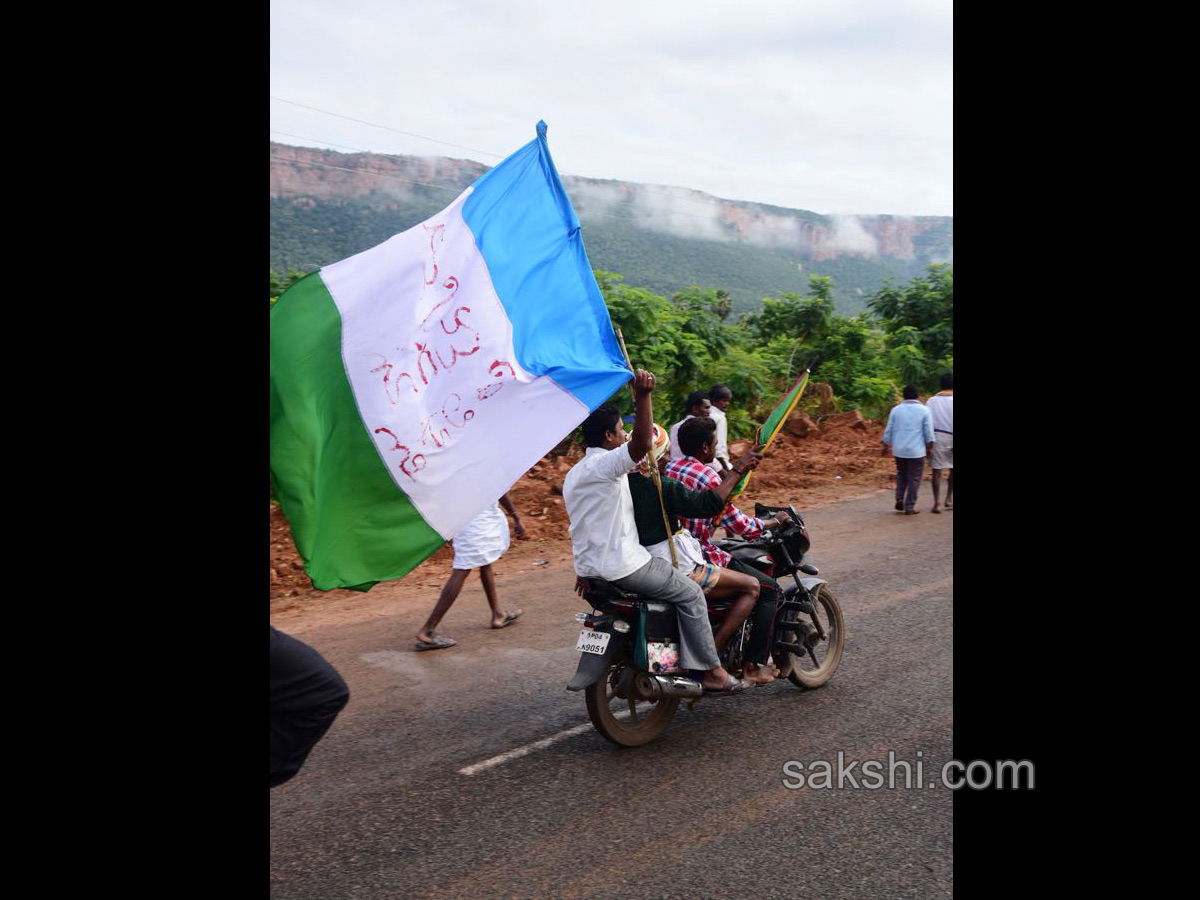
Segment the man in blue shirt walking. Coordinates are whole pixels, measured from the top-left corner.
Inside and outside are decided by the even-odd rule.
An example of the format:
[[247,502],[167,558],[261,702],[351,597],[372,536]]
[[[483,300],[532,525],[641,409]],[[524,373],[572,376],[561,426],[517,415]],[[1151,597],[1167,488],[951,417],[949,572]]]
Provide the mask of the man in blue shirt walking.
[[882,439],[881,457],[887,455],[888,445],[892,445],[897,470],[895,509],[907,515],[914,515],[920,513],[915,507],[926,455],[932,452],[936,438],[929,409],[918,400],[918,388],[907,384],[903,390],[904,401],[891,409]]

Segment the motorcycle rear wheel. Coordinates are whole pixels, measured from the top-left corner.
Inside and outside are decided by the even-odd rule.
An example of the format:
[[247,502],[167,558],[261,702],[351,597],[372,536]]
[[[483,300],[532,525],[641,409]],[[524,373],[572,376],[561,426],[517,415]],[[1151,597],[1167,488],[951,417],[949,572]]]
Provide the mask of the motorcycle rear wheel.
[[818,688],[829,681],[840,664],[844,649],[845,631],[844,618],[838,601],[823,583],[816,592],[814,609],[827,638],[820,641],[806,654],[790,654],[792,666],[787,678],[800,688],[808,690]]
[[654,740],[667,728],[680,702],[679,698],[665,698],[655,701],[623,699],[615,695],[613,686],[619,676],[623,663],[608,668],[604,676],[585,689],[585,698],[589,717],[594,727],[603,737],[616,744],[627,747],[641,746]]

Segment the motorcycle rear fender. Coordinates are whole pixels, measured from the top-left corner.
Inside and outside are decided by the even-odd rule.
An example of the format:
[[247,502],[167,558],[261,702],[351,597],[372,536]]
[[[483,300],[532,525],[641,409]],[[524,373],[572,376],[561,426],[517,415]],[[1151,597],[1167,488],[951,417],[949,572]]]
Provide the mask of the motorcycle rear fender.
[[610,666],[618,660],[626,651],[628,636],[614,632],[603,655],[581,652],[577,670],[567,687],[568,691],[581,691],[596,682]]

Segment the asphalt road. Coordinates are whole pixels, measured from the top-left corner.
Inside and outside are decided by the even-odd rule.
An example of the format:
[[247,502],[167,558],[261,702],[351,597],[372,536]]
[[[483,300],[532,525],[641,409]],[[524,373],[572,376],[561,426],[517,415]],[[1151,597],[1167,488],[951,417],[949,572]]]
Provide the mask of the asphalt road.
[[[571,590],[574,577],[564,567],[511,576],[498,584],[502,599],[526,610],[518,624],[498,631],[457,627],[458,648],[420,654],[411,651],[412,623],[368,622],[310,630],[301,635],[340,670],[352,690],[349,704],[296,779],[271,791],[271,897],[276,898],[661,898],[930,898],[952,894],[952,791],[939,783],[940,766],[952,758],[953,513],[907,517],[893,513],[889,491],[804,513],[813,539],[812,555],[844,609],[848,636],[842,667],[827,686],[807,693],[784,681],[680,711],[660,739],[636,750],[613,747],[590,728],[582,695],[564,690],[576,664],[574,611],[585,608]],[[885,779],[894,759],[895,789],[836,788],[839,751],[861,786],[863,761],[878,760]],[[833,786],[784,787],[784,763],[798,761],[808,774],[821,759],[831,764]],[[923,786],[904,787],[906,769],[914,774],[920,762]]]

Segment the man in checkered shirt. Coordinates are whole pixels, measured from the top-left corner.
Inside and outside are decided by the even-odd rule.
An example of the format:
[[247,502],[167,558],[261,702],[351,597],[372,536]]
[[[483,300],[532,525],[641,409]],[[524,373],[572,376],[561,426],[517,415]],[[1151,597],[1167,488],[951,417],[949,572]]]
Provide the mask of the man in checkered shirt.
[[[716,566],[750,574],[760,580],[760,598],[753,612],[751,636],[746,649],[746,661],[757,668],[766,665],[769,654],[769,634],[779,587],[773,579],[749,565],[737,560],[713,543],[714,519],[692,519],[680,517],[680,523],[698,538],[707,561]],[[668,464],[666,474],[692,490],[713,490],[720,486],[721,478],[707,464],[714,459],[716,444],[716,424],[710,417],[694,417],[683,421],[678,432],[679,447],[685,456]],[[731,505],[717,524],[748,539],[759,537],[763,530],[777,528],[791,521],[784,512],[765,520],[747,515]]]

